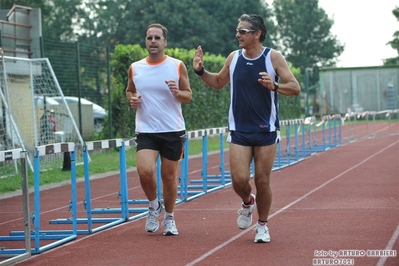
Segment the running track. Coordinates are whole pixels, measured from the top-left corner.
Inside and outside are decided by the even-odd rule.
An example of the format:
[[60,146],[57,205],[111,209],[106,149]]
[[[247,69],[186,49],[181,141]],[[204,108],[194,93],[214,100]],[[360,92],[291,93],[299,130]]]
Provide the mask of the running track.
[[[366,252],[372,250],[389,250],[396,253],[399,249],[399,136],[388,133],[388,126],[378,129],[378,136],[371,138],[364,137],[352,142],[344,143],[341,147],[314,155],[299,163],[272,173],[273,202],[269,220],[269,225],[272,242],[263,244],[253,243],[254,235],[253,226],[244,231],[237,228],[236,221],[240,201],[230,186],[176,206],[175,214],[180,236],[162,237],[162,227],[154,234],[149,234],[144,231],[145,219],[134,220],[91,235],[79,235],[78,239],[30,258],[16,265],[26,265],[197,265],[313,265],[315,259],[331,260],[330,251],[345,251]],[[43,191],[42,196],[42,210],[44,215],[58,211],[60,216],[66,213],[64,204],[60,203],[64,193],[68,199],[69,185]],[[93,198],[104,203],[110,202],[109,197],[115,198],[117,174],[106,178],[97,179],[92,183],[96,188]],[[347,255],[339,258],[347,258],[349,263],[356,265],[399,265],[399,255],[393,257],[376,257]],[[3,235],[13,229],[15,222],[6,210],[0,219],[0,230]],[[141,192],[135,171],[130,171],[129,176],[129,195],[133,194],[139,197]],[[0,200],[1,210],[8,207],[12,209],[13,203],[20,200],[19,196]],[[212,166],[212,160],[216,161],[218,157],[208,156],[210,168],[215,167],[218,162]],[[389,131],[398,132],[397,122]],[[199,172],[199,169],[190,169],[190,173]],[[190,161],[190,167],[196,163]],[[77,184],[82,188],[82,182]]]

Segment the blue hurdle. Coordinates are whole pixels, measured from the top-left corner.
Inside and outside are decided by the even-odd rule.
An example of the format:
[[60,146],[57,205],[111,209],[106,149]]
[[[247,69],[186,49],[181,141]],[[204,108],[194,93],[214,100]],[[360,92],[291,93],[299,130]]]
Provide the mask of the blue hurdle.
[[[230,174],[231,173],[225,170],[224,147],[224,134],[228,132],[226,127],[220,128],[211,128],[187,132],[188,139],[185,144],[185,155],[182,163],[181,178],[181,186],[183,193],[182,197],[184,201],[189,201],[208,193],[222,188],[231,184]],[[189,180],[188,173],[188,162],[189,140],[202,138],[202,162],[201,179]],[[220,162],[219,167],[219,173],[214,175],[208,175],[208,136],[218,135],[220,144],[219,151]]]
[[[128,220],[127,201],[126,165],[124,142],[122,139],[112,139],[108,140],[105,140],[86,142],[83,147],[84,169],[85,195],[85,199],[83,203],[86,211],[86,218],[77,218],[77,224],[87,224],[87,230],[77,230],[77,234],[91,234],[124,222]],[[90,163],[89,151],[92,151],[106,149],[111,149],[113,148],[119,148],[120,168],[120,189],[118,193],[119,203],[120,207],[116,208],[105,207],[92,209],[90,177],[89,163]],[[49,221],[52,224],[66,224],[72,222],[68,219],[57,219]],[[121,217],[92,217],[96,214],[110,214],[112,213],[120,213]],[[103,225],[94,228],[94,223]]]
[[[76,217],[77,213],[76,200],[77,200],[76,189],[76,167],[75,144],[71,142],[66,143],[58,143],[39,146],[36,149],[34,156],[34,212],[31,216],[34,226],[34,230],[31,232],[30,237],[34,242],[34,246],[31,250],[31,254],[37,254],[70,241],[76,239],[77,235],[77,221]],[[41,219],[40,208],[40,159],[41,157],[59,153],[64,153],[68,151],[71,155],[71,200],[69,204],[69,209],[72,215],[69,219],[71,220],[72,226],[71,230],[42,230],[40,226]],[[10,232],[10,240],[22,240],[24,237],[24,232],[16,231]],[[57,240],[41,247],[40,240]]]
[[[12,150],[0,151],[0,162],[15,160],[20,160],[21,165],[22,187],[22,191],[23,213],[24,219],[22,224],[24,227],[24,234],[22,239],[25,241],[25,249],[14,249],[0,248],[0,257],[10,257],[10,258],[0,262],[0,265],[10,265],[27,258],[31,257],[31,251],[30,232],[31,230],[29,218],[30,209],[29,198],[28,173],[28,169],[26,159],[26,151],[22,151],[22,148]],[[14,240],[14,237],[6,236],[0,236],[0,241]]]
[[[299,153],[299,127],[303,120],[297,119],[293,120],[286,120],[280,121],[280,131],[285,126],[286,133],[286,137],[281,140],[282,141],[286,140],[287,143],[285,148],[285,152],[282,152],[281,149],[282,142],[278,143],[276,158],[273,165],[272,171],[284,168],[299,162],[304,159],[304,156],[300,156],[303,155]],[[290,137],[293,130],[294,132],[294,137]],[[294,127],[294,129],[291,128]],[[294,141],[294,143],[291,142]]]

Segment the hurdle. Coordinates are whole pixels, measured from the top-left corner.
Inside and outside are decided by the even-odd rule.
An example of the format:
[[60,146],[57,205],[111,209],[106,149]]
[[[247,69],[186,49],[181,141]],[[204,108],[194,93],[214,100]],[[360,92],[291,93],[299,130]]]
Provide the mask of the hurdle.
[[[379,115],[384,115],[385,113],[385,116],[388,120],[388,127],[389,127],[388,131],[388,135],[395,135],[399,134],[399,129],[396,133],[391,130],[395,122],[396,123],[399,125],[399,119],[398,115],[399,113],[399,109],[393,109],[391,110],[385,110],[377,112],[375,111],[368,111],[363,113],[363,116],[366,117],[366,124],[367,128],[366,137],[369,138],[375,137],[377,136],[376,127],[375,128],[376,122],[376,116]],[[368,128],[369,122],[369,116],[373,117],[372,118],[371,122],[372,122],[373,127],[372,129],[372,133],[369,132],[369,126]],[[397,122],[392,121],[392,117],[396,114],[396,116]]]
[[[180,187],[183,192],[182,196],[184,201],[190,201],[203,195],[230,185],[231,183],[230,172],[225,170],[224,145],[224,134],[229,132],[227,127],[223,127],[219,128],[210,128],[187,132],[188,140],[186,141],[184,150],[185,154],[184,158],[182,162],[181,177],[180,176],[181,183]],[[188,166],[189,157],[188,159],[189,143],[189,139],[198,139],[202,138],[202,158],[201,178],[197,179],[189,180]],[[218,173],[212,175],[208,174],[208,136],[219,136],[219,160]]]
[[[300,119],[294,119],[290,120],[286,120],[280,121],[280,131],[283,126],[286,131],[286,135],[278,144],[277,151],[273,166],[272,171],[284,168],[297,163],[303,160],[304,158],[300,152],[299,154],[299,127],[303,121]],[[283,139],[285,139],[287,143],[285,146],[285,152],[281,152]],[[294,132],[294,136],[292,138],[291,133]]]
[[[0,265],[10,265],[27,258],[31,256],[30,228],[29,215],[30,211],[29,208],[29,197],[28,174],[28,169],[26,159],[26,151],[22,151],[22,148],[12,150],[0,151],[0,162],[4,162],[14,160],[20,160],[21,165],[22,189],[23,217],[24,234],[23,239],[25,242],[25,249],[12,249],[0,248],[0,257],[10,257],[10,258],[0,262]],[[0,236],[0,241],[15,240],[9,236],[4,237]]]
[[[124,141],[121,139],[111,139],[107,140],[103,140],[86,142],[83,147],[84,168],[85,200],[82,202],[86,212],[86,218],[77,218],[77,224],[87,224],[87,229],[80,229],[76,232],[79,234],[91,234],[111,227],[124,222],[128,220],[127,201],[127,193],[126,170],[126,162],[124,145]],[[89,152],[92,151],[108,149],[112,149],[115,148],[119,148],[120,170],[120,185],[117,198],[119,198],[118,207],[104,207],[92,208],[92,204],[90,174],[89,166],[90,160]],[[52,224],[66,224],[71,223],[70,219],[56,219],[49,222]],[[115,213],[120,213],[121,217],[93,217],[97,214],[113,214]],[[103,224],[95,228],[94,224]]]
[[[77,235],[77,222],[76,217],[77,213],[76,202],[77,197],[76,192],[76,165],[75,144],[71,142],[66,143],[57,143],[39,146],[36,147],[34,158],[34,212],[31,216],[32,223],[34,224],[34,230],[31,232],[30,237],[34,242],[34,246],[31,250],[31,254],[38,254],[45,251],[70,241],[76,239]],[[40,160],[42,157],[49,156],[60,153],[63,153],[68,151],[71,155],[71,200],[69,203],[69,209],[72,215],[70,218],[73,227],[69,230],[41,230],[40,195]],[[10,232],[10,239],[17,240],[23,239],[24,235],[24,232],[16,231]],[[40,242],[41,241],[51,242],[42,246]],[[55,240],[54,243],[50,241]]]
[[[316,135],[314,144],[313,148],[316,152],[325,151],[329,150],[329,149],[338,147],[338,146],[342,145],[342,121],[341,116],[336,114],[337,115],[326,115],[321,117],[321,122],[314,126],[317,127],[322,126],[321,133],[322,140],[321,143],[318,143],[317,138],[318,133]],[[336,124],[338,120],[338,125]],[[326,127],[327,124],[327,129]]]

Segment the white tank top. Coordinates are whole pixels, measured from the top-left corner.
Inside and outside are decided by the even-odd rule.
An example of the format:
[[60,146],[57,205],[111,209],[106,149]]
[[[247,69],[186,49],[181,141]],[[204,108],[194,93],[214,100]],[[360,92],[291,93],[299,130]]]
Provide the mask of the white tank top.
[[137,133],[152,133],[175,132],[185,130],[185,122],[182,114],[181,103],[173,95],[165,82],[167,80],[174,80],[179,84],[180,75],[179,68],[183,61],[167,56],[164,60],[155,64],[149,63],[146,58],[133,63],[131,68],[132,74],[132,80],[135,85],[137,91],[137,95],[141,97],[142,102],[136,111],[135,127]]

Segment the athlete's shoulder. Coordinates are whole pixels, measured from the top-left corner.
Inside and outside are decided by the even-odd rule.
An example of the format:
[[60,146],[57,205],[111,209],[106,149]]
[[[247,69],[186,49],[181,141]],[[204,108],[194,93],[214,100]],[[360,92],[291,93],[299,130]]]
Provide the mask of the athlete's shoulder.
[[143,58],[139,60],[132,63],[131,66],[134,67],[141,64],[147,64],[146,58]]
[[226,62],[231,62],[232,60],[235,56],[239,56],[240,55],[240,51],[241,49],[239,50],[235,50],[231,52],[228,56],[226,60]]
[[175,62],[182,62],[182,60],[169,56],[167,56],[166,60],[169,60]]

